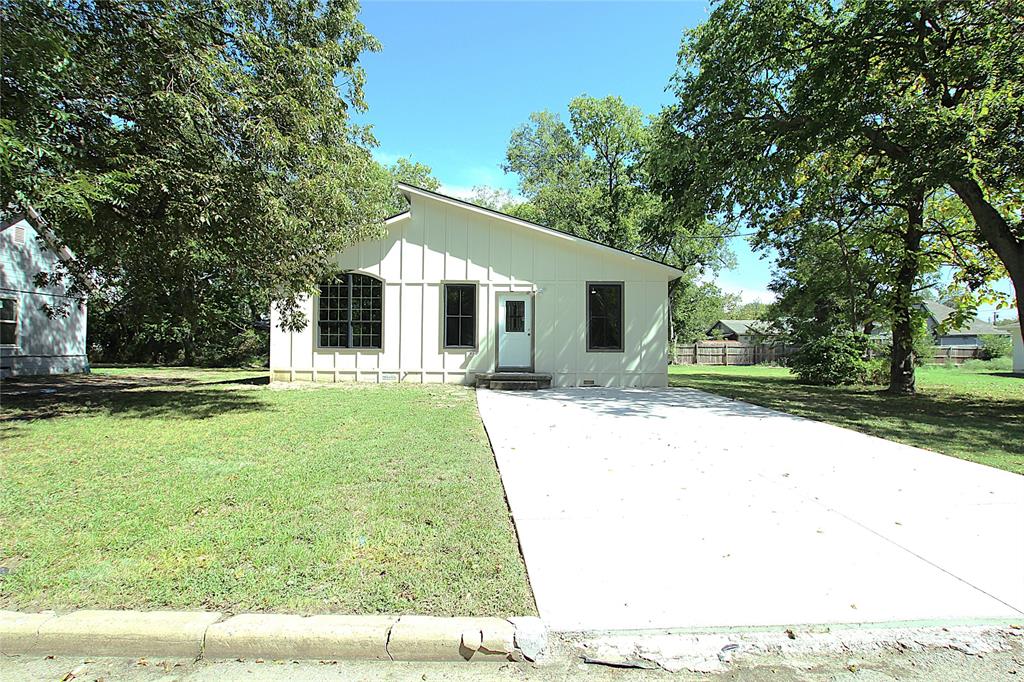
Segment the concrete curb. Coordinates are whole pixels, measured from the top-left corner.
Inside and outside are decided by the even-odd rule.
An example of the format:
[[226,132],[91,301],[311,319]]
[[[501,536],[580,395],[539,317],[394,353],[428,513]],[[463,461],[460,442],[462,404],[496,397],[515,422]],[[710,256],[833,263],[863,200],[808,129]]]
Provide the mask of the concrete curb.
[[81,610],[62,614],[53,612],[27,613],[0,610],[0,654],[80,655],[138,657],[151,656],[218,659],[252,658],[299,660],[494,661],[538,660],[547,649],[547,631],[540,618],[449,618],[407,615],[401,616],[294,615],[249,613],[226,617],[218,612]]

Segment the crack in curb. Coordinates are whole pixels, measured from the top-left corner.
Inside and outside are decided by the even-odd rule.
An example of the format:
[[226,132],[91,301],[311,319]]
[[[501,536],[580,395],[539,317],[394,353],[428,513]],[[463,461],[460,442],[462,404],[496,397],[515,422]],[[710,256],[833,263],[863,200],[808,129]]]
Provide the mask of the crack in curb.
[[197,656],[194,660],[195,663],[205,659],[205,654],[206,642],[209,630],[212,626],[230,619],[234,614],[221,611],[218,619],[206,625],[203,630],[199,645],[199,651]]
[[387,636],[386,636],[384,649],[390,661],[394,662],[395,660],[390,652],[389,647],[391,636],[394,628],[398,623],[402,619],[400,615],[391,625],[388,629]]

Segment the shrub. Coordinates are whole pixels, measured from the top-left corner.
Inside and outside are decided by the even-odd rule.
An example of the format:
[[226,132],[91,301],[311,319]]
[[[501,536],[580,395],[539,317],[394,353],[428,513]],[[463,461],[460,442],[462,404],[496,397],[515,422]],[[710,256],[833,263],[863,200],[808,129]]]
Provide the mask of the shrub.
[[825,334],[804,340],[799,349],[790,357],[790,371],[797,375],[802,382],[819,385],[836,385],[860,382],[866,378],[868,365],[865,359],[868,339],[863,334],[837,329]]
[[979,359],[984,360],[992,360],[998,358],[1010,356],[1012,353],[1012,342],[1010,336],[998,335],[993,334],[991,335],[983,335],[979,337],[981,344],[981,348],[979,352]]
[[867,384],[876,385],[888,385],[890,378],[890,360],[885,357],[876,357],[866,362],[865,368],[863,382]]

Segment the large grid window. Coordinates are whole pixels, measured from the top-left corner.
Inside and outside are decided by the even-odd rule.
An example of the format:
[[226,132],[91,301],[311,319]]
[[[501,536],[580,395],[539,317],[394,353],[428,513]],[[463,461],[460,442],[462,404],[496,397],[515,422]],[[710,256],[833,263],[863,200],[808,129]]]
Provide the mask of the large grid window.
[[355,273],[343,273],[330,282],[320,284],[318,328],[319,346],[326,348],[382,348],[382,282],[372,276]]
[[588,322],[587,351],[623,351],[623,283],[587,283],[587,316]]
[[18,311],[18,299],[4,298],[0,300],[0,345],[7,346],[17,346]]
[[476,346],[477,284],[444,284],[444,346],[450,348],[472,348]]

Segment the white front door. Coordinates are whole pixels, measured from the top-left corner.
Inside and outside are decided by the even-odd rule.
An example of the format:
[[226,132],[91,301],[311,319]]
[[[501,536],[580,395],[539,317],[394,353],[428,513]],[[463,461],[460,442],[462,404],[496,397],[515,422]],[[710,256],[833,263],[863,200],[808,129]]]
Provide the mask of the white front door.
[[497,330],[498,362],[498,369],[512,368],[519,369],[532,369],[532,295],[527,293],[499,293],[498,298],[498,326]]

